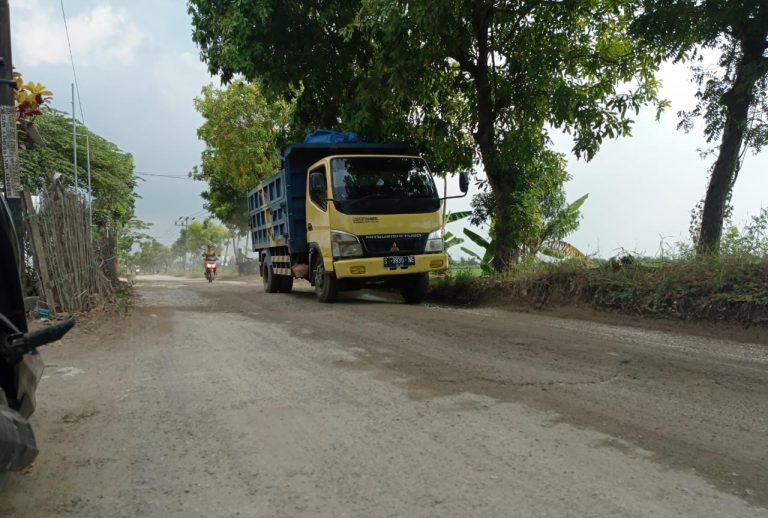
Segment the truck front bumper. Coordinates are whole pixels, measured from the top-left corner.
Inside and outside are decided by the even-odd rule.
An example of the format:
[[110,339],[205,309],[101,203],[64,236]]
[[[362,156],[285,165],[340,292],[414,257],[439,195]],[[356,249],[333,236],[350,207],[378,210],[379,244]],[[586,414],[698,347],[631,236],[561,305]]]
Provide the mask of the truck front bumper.
[[430,272],[446,271],[448,264],[448,256],[444,253],[431,253],[427,254],[415,255],[415,265],[393,269],[384,267],[383,257],[370,257],[340,260],[334,261],[334,270],[338,279],[381,277]]

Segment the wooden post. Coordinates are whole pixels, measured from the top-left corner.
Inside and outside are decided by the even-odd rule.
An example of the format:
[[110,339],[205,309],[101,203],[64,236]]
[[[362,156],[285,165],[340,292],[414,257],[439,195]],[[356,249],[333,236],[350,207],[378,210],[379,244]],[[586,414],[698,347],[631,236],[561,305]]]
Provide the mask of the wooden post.
[[49,307],[50,309],[55,311],[55,304],[51,287],[51,282],[48,267],[48,262],[35,210],[33,204],[31,196],[28,190],[23,191],[26,218],[28,223],[29,233],[31,241],[34,264],[38,273],[39,281],[39,289],[40,295]]

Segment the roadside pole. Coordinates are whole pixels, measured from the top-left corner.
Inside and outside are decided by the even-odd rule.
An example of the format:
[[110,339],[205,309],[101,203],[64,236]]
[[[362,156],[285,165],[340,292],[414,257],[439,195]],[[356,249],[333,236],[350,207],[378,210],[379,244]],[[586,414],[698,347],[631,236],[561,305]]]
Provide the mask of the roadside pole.
[[19,236],[23,235],[22,223],[20,171],[19,167],[15,101],[15,90],[16,84],[13,79],[13,75],[9,0],[0,0],[0,149],[4,191]]
[[90,151],[90,145],[89,136],[86,132],[86,151],[87,171],[88,193],[89,226],[89,234],[92,240],[93,215],[92,210],[92,191],[91,174]]
[[[190,218],[189,215],[185,217],[179,217],[174,223],[175,226],[179,226],[183,229],[187,227],[191,218],[192,221],[196,220],[194,217]],[[183,262],[182,268],[185,273],[186,271],[186,253],[182,256]]]
[[72,123],[73,145],[73,160],[74,182],[75,192],[77,192],[78,188],[77,154],[77,132],[76,134],[77,126],[76,122],[75,101],[75,86],[73,82],[71,86],[72,98]]

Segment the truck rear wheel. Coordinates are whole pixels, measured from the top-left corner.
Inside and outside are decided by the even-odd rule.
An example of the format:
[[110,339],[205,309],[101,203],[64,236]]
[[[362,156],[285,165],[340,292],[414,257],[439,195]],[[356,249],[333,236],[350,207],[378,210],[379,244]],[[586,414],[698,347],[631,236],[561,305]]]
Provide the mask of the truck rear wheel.
[[279,291],[283,293],[291,293],[293,287],[293,283],[294,279],[293,276],[286,276],[282,275],[280,276],[276,276],[280,279],[280,284]]
[[408,304],[417,304],[421,303],[427,294],[429,283],[429,273],[418,273],[420,274],[415,274],[404,276],[402,280],[401,293],[405,302]]
[[339,289],[339,283],[334,272],[326,272],[322,257],[317,257],[314,272],[315,291],[319,301],[325,303],[331,303],[336,301]]
[[273,269],[271,265],[265,263],[262,267],[262,277],[265,293],[277,293],[279,290],[279,286],[280,282],[279,277],[274,274]]

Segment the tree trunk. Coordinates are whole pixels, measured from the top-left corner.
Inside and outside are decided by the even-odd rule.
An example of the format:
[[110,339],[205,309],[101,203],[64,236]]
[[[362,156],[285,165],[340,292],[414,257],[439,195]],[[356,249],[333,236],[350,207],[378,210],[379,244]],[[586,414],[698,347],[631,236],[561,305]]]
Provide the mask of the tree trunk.
[[486,166],[486,173],[494,196],[495,208],[494,212],[495,222],[494,232],[495,238],[495,250],[493,264],[493,268],[498,272],[506,271],[516,264],[519,256],[519,245],[514,238],[514,228],[512,228],[512,215],[514,204],[513,194],[514,190],[514,174],[510,171],[498,171]]
[[750,106],[754,100],[754,87],[760,77],[766,73],[765,59],[762,55],[764,49],[759,46],[747,46],[737,66],[737,72],[732,86],[723,96],[723,104],[725,108],[726,116],[719,153],[713,169],[704,202],[701,225],[697,248],[698,254],[715,254],[719,252],[726,207],[736,178],[739,157],[745,137]]
[[476,63],[469,71],[474,78],[477,97],[477,129],[473,136],[478,147],[485,172],[495,200],[495,246],[493,268],[498,272],[505,271],[517,262],[518,248],[514,240],[511,225],[511,215],[513,207],[514,175],[512,171],[500,169],[497,164],[496,153],[496,130],[495,125],[498,114],[495,108],[491,74],[496,72],[490,69],[489,59],[491,51],[489,41],[489,30],[493,15],[492,6],[476,1],[473,19],[477,49]]

